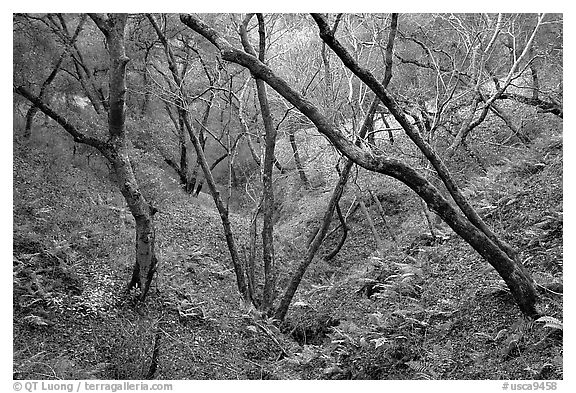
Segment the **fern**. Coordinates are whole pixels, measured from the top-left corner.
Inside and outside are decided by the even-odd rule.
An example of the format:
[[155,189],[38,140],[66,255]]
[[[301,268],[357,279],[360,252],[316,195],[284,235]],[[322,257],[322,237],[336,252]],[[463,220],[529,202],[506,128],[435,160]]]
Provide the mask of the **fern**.
[[438,374],[430,368],[430,367],[427,363],[419,361],[409,361],[405,364],[415,372],[416,379],[424,379],[429,380],[434,379],[438,379]]
[[378,337],[380,338],[373,339],[370,341],[374,342],[375,348],[376,349],[377,349],[383,345],[388,343],[390,341],[385,337]]
[[563,322],[556,318],[549,316],[544,316],[539,318],[534,322],[543,322],[545,323],[544,327],[546,327],[563,331]]

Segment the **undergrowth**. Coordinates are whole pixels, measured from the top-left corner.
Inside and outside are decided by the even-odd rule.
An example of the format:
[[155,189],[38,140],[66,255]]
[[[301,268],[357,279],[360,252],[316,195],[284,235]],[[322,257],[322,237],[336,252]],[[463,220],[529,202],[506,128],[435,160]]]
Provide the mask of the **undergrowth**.
[[[158,274],[146,304],[137,304],[125,290],[133,259],[133,224],[103,160],[87,150],[74,150],[72,143],[38,131],[27,145],[14,144],[14,221],[13,244],[14,379],[214,379],[559,379],[563,378],[562,226],[562,138],[547,134],[533,140],[530,148],[516,151],[465,182],[464,192],[491,227],[518,251],[521,262],[529,269],[540,287],[542,320],[526,322],[517,309],[509,292],[494,270],[445,226],[437,226],[439,237],[431,237],[421,206],[410,190],[393,182],[375,182],[361,176],[341,201],[346,211],[359,196],[364,199],[383,239],[384,249],[376,250],[374,239],[359,211],[349,215],[350,234],[340,253],[330,262],[321,257],[338,242],[340,232],[333,227],[318,256],[306,274],[285,322],[278,326],[239,304],[219,218],[210,200],[182,194],[173,178],[148,162],[150,157],[136,155],[136,170],[146,193],[158,205],[157,231],[160,262]],[[276,208],[276,246],[281,285],[300,259],[313,230],[319,223],[333,186],[318,181],[316,189],[305,191],[292,176],[277,188],[285,191]],[[246,243],[249,213],[240,211],[231,215],[242,244]],[[366,190],[373,189],[384,207],[388,230]]]

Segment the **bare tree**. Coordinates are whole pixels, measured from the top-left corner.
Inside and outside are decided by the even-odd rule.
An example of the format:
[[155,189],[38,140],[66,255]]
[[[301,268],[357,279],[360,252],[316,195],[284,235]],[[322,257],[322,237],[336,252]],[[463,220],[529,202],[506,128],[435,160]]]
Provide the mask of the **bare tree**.
[[[158,36],[164,47],[166,56],[174,83],[178,88],[176,105],[181,114],[184,124],[197,155],[197,159],[205,177],[208,187],[213,198],[221,218],[225,236],[230,253],[234,270],[236,275],[237,285],[243,300],[247,303],[251,303],[250,293],[247,286],[246,281],[244,265],[240,257],[234,236],[229,216],[229,211],[222,199],[218,190],[204,151],[202,144],[193,127],[189,119],[188,104],[185,93],[183,89],[183,81],[177,70],[177,65],[176,60],[170,45],[160,29],[156,29]],[[150,13],[148,17],[151,23],[155,24],[155,19]]]
[[42,100],[39,96],[23,86],[14,86],[15,92],[26,98],[41,111],[54,120],[73,137],[74,141],[94,147],[109,161],[117,178],[120,189],[136,222],[136,259],[131,280],[128,285],[128,289],[136,287],[140,288],[139,298],[143,301],[147,294],[154,275],[156,271],[158,261],[155,252],[155,237],[154,214],[158,211],[143,196],[138,184],[129,156],[125,125],[126,77],[126,66],[129,60],[125,52],[125,30],[127,19],[127,14],[89,14],[105,37],[110,60],[108,115],[108,140],[103,140],[87,135],[81,131],[79,126],[75,126],[60,113],[58,113]]
[[[265,131],[265,148],[262,174],[263,190],[262,205],[263,219],[262,236],[263,252],[264,274],[264,287],[261,307],[266,312],[272,307],[275,296],[276,284],[276,277],[277,273],[275,264],[273,234],[273,210],[274,204],[273,181],[273,166],[275,157],[274,153],[276,141],[276,129],[274,126],[267,95],[264,81],[257,77],[255,77],[258,98],[260,105],[260,109]],[[263,14],[257,14],[259,38],[259,50],[257,54],[249,42],[247,31],[247,27],[254,14],[248,14],[245,18],[240,28],[240,32],[242,43],[246,52],[251,55],[258,58],[260,62],[265,62],[266,41]]]
[[455,209],[429,181],[406,163],[369,151],[349,140],[346,135],[321,113],[316,106],[293,89],[271,69],[256,58],[235,48],[216,31],[193,15],[181,15],[181,21],[210,41],[220,52],[224,60],[234,62],[248,68],[252,74],[263,80],[311,120],[321,133],[325,135],[334,146],[351,160],[366,169],[396,178],[411,188],[426,202],[430,209],[440,216],[451,228],[467,242],[495,268],[507,284],[521,310],[527,315],[532,317],[538,314],[536,307],[537,296],[531,276],[523,266],[512,259],[513,252],[500,241],[481,221],[454,183],[447,169],[438,156],[421,137],[417,129],[409,120],[397,102],[369,71],[361,67],[344,46],[335,38],[323,15],[312,14],[320,30],[320,36],[350,70],[371,89],[387,108],[407,134],[431,162],[464,214]]

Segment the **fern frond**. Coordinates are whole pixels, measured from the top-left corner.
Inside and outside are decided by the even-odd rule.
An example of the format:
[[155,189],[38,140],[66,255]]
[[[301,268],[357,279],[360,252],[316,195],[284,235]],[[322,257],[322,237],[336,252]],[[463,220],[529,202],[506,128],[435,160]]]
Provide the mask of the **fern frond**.
[[409,361],[405,364],[415,372],[416,379],[426,379],[424,380],[436,379],[438,378],[438,374],[432,370],[428,364],[424,362],[418,361]]
[[548,327],[553,329],[562,330],[563,332],[563,322],[556,318],[549,316],[544,316],[539,318],[534,322],[543,322],[545,323],[544,327]]

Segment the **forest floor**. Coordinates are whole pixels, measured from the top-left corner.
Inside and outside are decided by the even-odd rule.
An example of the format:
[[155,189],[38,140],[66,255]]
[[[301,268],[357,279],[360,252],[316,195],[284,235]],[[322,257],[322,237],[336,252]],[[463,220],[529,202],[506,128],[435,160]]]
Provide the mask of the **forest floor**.
[[[385,240],[386,250],[375,251],[371,235],[359,217],[351,217],[351,233],[341,253],[331,262],[317,261],[305,277],[283,326],[277,327],[240,303],[219,219],[208,197],[192,198],[167,179],[159,181],[165,189],[157,217],[157,234],[160,263],[158,276],[145,304],[135,304],[124,290],[131,272],[131,241],[133,224],[111,182],[101,180],[108,176],[106,167],[94,157],[89,165],[85,154],[73,156],[67,144],[43,143],[41,138],[26,145],[14,143],[13,323],[14,337],[13,378],[19,379],[562,379],[562,330],[553,326],[555,320],[562,320],[562,295],[543,291],[540,308],[552,323],[525,321],[497,274],[465,243],[445,229],[435,242],[423,235],[426,227],[416,203],[400,198],[400,209],[387,219],[397,233],[397,241]],[[520,258],[540,284],[562,283],[562,139],[541,139],[526,153],[470,182],[467,191],[491,226],[521,252]],[[245,229],[248,218],[233,214],[233,225]],[[286,248],[284,260],[294,256]]]

